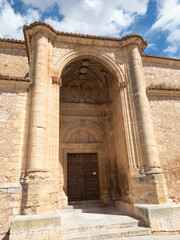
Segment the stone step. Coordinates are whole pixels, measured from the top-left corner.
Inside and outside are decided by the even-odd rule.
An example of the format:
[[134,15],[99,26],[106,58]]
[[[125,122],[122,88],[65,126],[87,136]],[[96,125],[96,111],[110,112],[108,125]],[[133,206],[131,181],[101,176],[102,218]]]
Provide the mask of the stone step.
[[139,220],[133,218],[125,215],[119,211],[113,206],[109,206],[99,201],[97,202],[88,201],[86,204],[76,204],[73,208],[70,206],[66,209],[62,210],[62,236],[63,236],[62,240],[70,240],[77,239],[75,240],[87,239],[85,240],[92,239],[116,239],[121,237],[132,236],[136,236],[149,234],[151,232],[149,228],[141,227],[138,226]]
[[68,227],[70,226],[62,227],[62,232],[63,234],[70,233],[81,233],[89,231],[96,231],[110,229],[116,229],[123,228],[136,227],[138,226],[138,222],[139,221],[132,219],[128,221],[114,222],[114,224],[112,220],[112,223],[107,222],[103,222],[99,221],[99,222],[100,223],[96,222],[93,224],[82,224],[78,226],[74,227]]
[[82,209],[78,209],[69,208],[65,209],[61,209],[60,212],[60,213],[64,215],[65,214],[80,214],[84,211]]
[[81,205],[73,206],[74,205],[66,207],[65,209],[61,209],[60,212],[63,214],[68,214],[68,213],[70,214],[87,213],[108,214],[120,215],[121,213],[113,206],[102,206],[102,207],[96,204],[97,205],[89,205],[85,206]]
[[81,212],[90,213],[97,213],[101,214],[100,213],[104,214],[108,214],[121,215],[121,212],[114,207],[114,206],[98,207],[90,206],[92,207],[82,208],[78,208],[76,209],[80,209],[83,211]]
[[98,200],[100,199],[96,200],[92,200],[78,201],[70,201],[69,200],[68,205],[80,205],[95,204],[102,203],[102,200]]
[[81,209],[90,208],[95,206],[101,208],[109,207],[109,204],[102,203],[101,201],[95,202],[96,203],[89,201],[84,204],[79,202],[76,202],[76,204],[69,205],[69,207],[73,207],[74,209],[81,208]]
[[112,229],[100,230],[89,231],[78,233],[70,233],[62,234],[62,240],[89,240],[94,239],[92,240],[99,239],[110,239],[122,237],[135,236],[139,236],[146,235],[150,234],[150,230],[149,228],[141,227],[129,227],[127,228]]

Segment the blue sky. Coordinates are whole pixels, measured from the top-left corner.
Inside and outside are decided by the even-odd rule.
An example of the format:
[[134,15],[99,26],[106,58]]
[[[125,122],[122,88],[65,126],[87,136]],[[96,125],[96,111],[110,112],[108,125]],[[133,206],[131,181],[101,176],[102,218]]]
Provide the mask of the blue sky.
[[116,37],[122,37],[128,34],[141,34],[144,39],[148,41],[148,46],[144,52],[144,54],[149,54],[153,55],[180,58],[180,0],[0,0],[0,37],[19,39],[24,39],[22,29],[24,24],[28,25],[35,21],[44,21],[53,26],[56,30],[68,32],[91,34]]

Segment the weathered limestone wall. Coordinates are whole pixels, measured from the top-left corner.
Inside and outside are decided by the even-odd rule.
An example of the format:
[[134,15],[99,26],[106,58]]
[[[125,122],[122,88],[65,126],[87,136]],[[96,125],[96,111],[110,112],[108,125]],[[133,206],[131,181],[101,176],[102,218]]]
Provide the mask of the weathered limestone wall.
[[0,75],[4,75],[20,77],[25,77],[25,76],[29,71],[28,61],[26,52],[25,48],[25,44],[23,44],[19,43],[19,44],[4,42],[0,42]]
[[21,204],[21,187],[20,183],[16,182],[18,183],[0,183],[0,239],[6,240],[6,238],[4,239],[3,237],[7,236],[7,240],[8,238],[8,233],[10,226],[11,221],[12,221],[15,216],[20,214]]
[[180,97],[172,96],[149,96],[149,98],[155,133],[158,145],[160,160],[161,166],[165,176],[168,190],[168,194],[170,198],[177,202],[180,202],[180,150],[179,146],[180,140]]
[[7,90],[0,88],[0,145],[1,153],[0,170],[1,168],[0,175],[0,183],[18,182],[20,177],[21,172],[21,168],[23,153],[23,144],[25,128],[26,111],[27,95],[27,91],[24,89],[17,90],[13,89]]
[[0,80],[0,170],[0,217],[0,235],[8,231],[10,222],[14,216],[20,214],[21,196],[21,186],[19,182],[21,171],[23,156],[23,147],[25,130],[26,114],[27,94],[27,90],[23,89],[16,89],[17,84],[12,85],[12,82]]
[[180,87],[180,61],[178,60],[171,60],[158,58],[152,57],[143,57],[142,55],[142,59],[145,76],[147,88],[150,85],[160,85],[172,87]]
[[[177,92],[171,93],[171,96],[166,95],[159,88],[158,93],[152,93],[148,96],[150,103],[153,122],[158,147],[161,166],[166,179],[166,182],[168,190],[168,196],[176,202],[180,203],[180,150],[179,146],[180,140],[180,95],[178,96]],[[161,85],[166,87],[175,88],[175,89],[180,87],[180,61],[176,61],[163,59],[143,57],[143,62],[146,80],[147,86],[152,85],[157,86]]]

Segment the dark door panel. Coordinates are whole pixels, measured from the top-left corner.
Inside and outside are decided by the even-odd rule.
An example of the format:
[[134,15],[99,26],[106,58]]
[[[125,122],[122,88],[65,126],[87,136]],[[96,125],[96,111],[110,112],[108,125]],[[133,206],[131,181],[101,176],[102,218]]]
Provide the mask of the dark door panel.
[[84,153],[82,154],[68,154],[67,157],[67,189],[68,199],[69,201],[90,200],[99,199],[99,186],[98,171],[98,167],[97,154],[92,154]]

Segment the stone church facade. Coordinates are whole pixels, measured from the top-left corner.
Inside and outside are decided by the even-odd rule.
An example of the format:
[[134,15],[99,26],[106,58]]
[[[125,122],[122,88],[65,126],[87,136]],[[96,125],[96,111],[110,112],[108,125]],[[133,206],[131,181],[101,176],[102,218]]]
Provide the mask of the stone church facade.
[[[17,216],[41,215],[45,213],[54,212],[66,207],[69,201],[78,201],[99,199],[108,204],[113,204],[119,209],[127,213],[141,218],[155,231],[173,231],[180,230],[180,207],[174,203],[180,203],[180,91],[180,60],[141,54],[148,44],[140,35],[130,35],[120,39],[58,32],[45,23],[36,22],[28,26],[24,26],[24,33],[25,41],[0,39],[0,179],[0,236],[5,236],[9,230],[11,221]],[[156,207],[156,218],[151,217],[152,205]],[[164,215],[165,209],[170,209],[171,218]],[[16,236],[9,239],[21,239]],[[57,227],[58,234],[61,229]],[[169,226],[166,221],[171,221]]]

